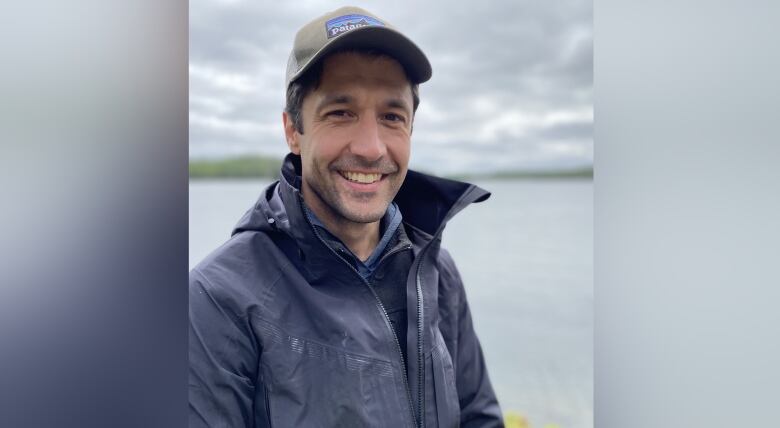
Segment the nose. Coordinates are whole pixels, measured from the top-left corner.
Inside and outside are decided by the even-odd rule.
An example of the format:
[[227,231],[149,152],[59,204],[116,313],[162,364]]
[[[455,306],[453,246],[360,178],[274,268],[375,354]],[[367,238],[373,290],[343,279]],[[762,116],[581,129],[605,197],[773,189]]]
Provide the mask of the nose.
[[373,115],[360,118],[354,131],[349,149],[352,154],[363,158],[369,161],[375,161],[386,155],[386,147],[381,137],[379,125]]

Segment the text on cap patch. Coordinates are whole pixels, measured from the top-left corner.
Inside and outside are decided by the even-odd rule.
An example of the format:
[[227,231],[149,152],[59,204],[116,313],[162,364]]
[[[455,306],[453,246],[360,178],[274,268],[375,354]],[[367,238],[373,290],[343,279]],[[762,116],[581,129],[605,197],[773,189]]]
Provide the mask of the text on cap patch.
[[358,28],[369,26],[384,26],[385,24],[374,18],[368,16],[356,14],[350,14],[333,18],[325,23],[328,39],[332,38]]

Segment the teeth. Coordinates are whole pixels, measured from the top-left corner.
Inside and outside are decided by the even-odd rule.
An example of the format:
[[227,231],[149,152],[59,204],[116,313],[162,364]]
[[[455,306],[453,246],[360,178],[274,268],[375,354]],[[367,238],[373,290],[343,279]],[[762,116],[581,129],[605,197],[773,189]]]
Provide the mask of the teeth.
[[361,173],[357,172],[352,172],[346,171],[342,173],[348,180],[365,184],[369,184],[377,181],[381,178],[381,174],[372,173],[368,174]]

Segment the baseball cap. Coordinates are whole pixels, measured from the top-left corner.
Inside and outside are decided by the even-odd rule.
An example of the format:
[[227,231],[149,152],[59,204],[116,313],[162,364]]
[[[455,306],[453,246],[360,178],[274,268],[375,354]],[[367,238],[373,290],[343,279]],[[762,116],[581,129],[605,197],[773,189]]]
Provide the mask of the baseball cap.
[[348,48],[371,48],[379,50],[391,56],[404,66],[413,84],[425,82],[430,79],[432,72],[430,62],[419,47],[385,20],[361,8],[348,6],[330,12],[317,18],[303,26],[296,35],[292,51],[288,60],[286,76],[286,87],[312,66],[332,51]]

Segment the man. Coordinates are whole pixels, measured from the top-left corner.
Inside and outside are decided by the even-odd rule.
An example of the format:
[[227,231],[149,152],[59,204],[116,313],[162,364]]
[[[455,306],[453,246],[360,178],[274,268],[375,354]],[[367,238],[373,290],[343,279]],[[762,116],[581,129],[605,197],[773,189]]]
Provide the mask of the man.
[[370,427],[502,426],[500,411],[486,371],[482,352],[474,331],[461,279],[449,254],[439,247],[445,223],[468,204],[485,200],[490,194],[475,186],[407,171],[414,114],[419,101],[417,85],[431,78],[431,64],[417,46],[383,20],[362,9],[346,7],[327,14],[304,26],[297,34],[287,70],[287,104],[282,121],[289,150],[279,180],[267,188],[237,226],[231,239],[197,266],[190,275],[190,422],[191,426]]

